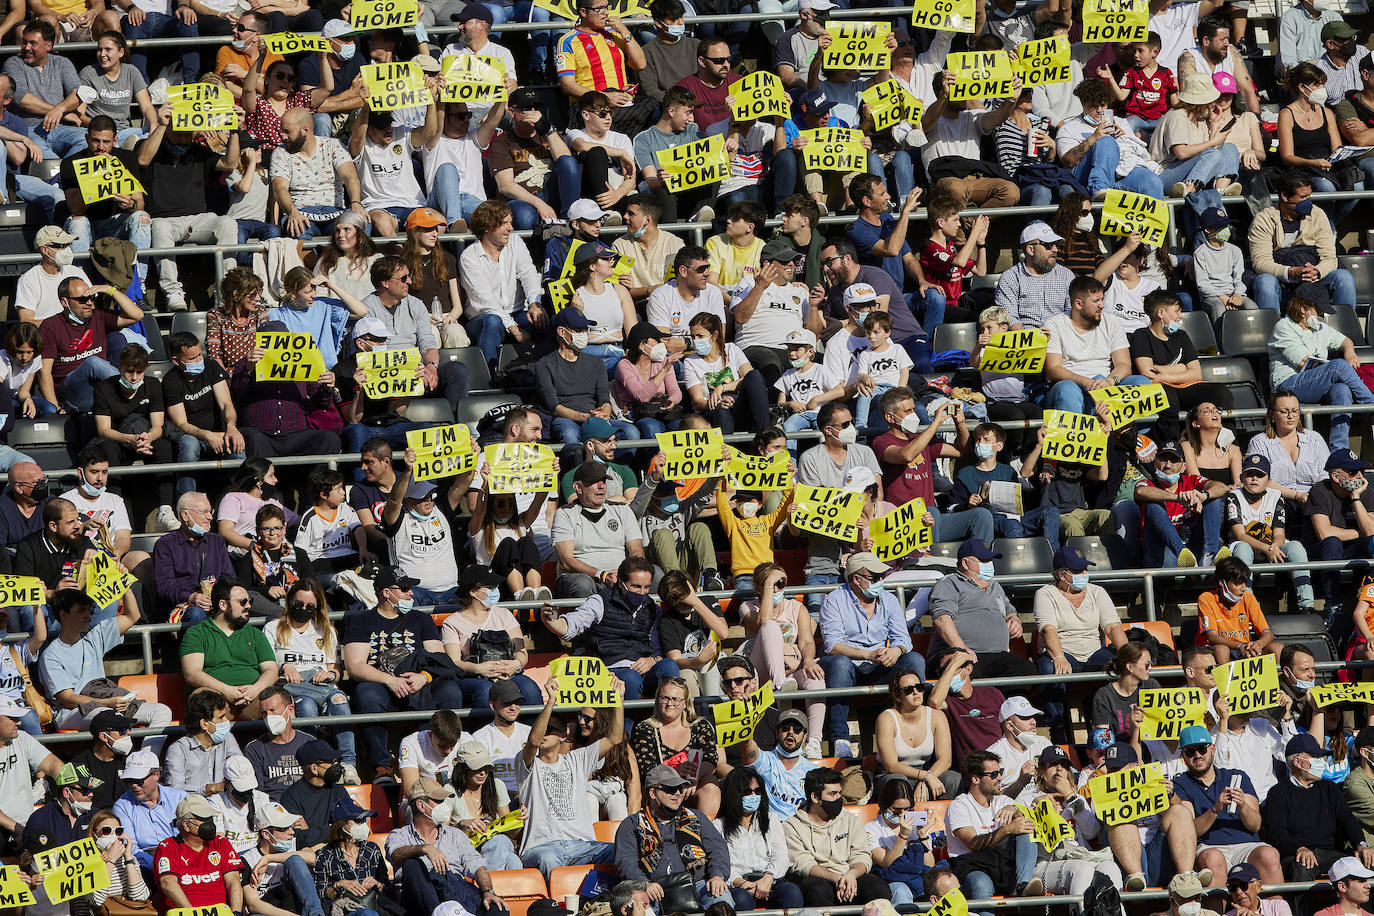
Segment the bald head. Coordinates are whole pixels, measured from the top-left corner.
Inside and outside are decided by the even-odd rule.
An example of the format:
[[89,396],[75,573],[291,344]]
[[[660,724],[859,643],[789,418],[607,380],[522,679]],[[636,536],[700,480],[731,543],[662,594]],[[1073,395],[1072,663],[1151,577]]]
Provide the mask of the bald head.
[[313,112],[307,108],[290,108],[282,117],[282,128],[283,144],[289,153],[298,153],[305,149],[306,155],[314,155],[313,139]]
[[20,461],[11,466],[8,472],[11,484],[32,484],[43,477],[42,469],[35,463],[27,461]]
[[303,107],[290,108],[282,117],[281,121],[284,127],[296,127],[306,129],[312,128],[313,124],[313,114],[311,110]]

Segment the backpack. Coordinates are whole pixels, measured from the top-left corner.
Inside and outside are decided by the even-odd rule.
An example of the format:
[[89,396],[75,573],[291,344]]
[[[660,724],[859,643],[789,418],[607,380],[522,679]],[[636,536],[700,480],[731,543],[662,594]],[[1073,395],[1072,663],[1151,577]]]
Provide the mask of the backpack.
[[1095,872],[1089,887],[1084,891],[1081,916],[1121,916],[1123,911],[1120,893],[1111,880],[1103,872]]
[[1174,650],[1164,646],[1153,634],[1143,629],[1131,628],[1127,632],[1128,641],[1139,642],[1148,649],[1153,665],[1162,667],[1178,665],[1178,656]]

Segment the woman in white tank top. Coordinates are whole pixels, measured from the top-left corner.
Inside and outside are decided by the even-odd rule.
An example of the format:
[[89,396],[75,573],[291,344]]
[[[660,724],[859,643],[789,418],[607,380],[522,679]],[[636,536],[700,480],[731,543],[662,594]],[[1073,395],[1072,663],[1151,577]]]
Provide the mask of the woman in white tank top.
[[614,372],[616,365],[624,355],[622,344],[626,330],[636,323],[636,315],[632,300],[625,285],[609,282],[618,255],[609,248],[599,249],[590,245],[583,245],[574,254],[575,269],[572,278],[574,293],[570,304],[582,310],[590,323],[588,345],[582,352],[603,359],[608,374]]
[[954,797],[960,782],[959,774],[950,768],[952,753],[948,723],[944,713],[925,704],[925,689],[919,677],[913,673],[903,671],[895,674],[890,681],[889,690],[892,706],[878,717],[876,740],[880,765],[886,772],[902,774],[915,783],[919,800]]

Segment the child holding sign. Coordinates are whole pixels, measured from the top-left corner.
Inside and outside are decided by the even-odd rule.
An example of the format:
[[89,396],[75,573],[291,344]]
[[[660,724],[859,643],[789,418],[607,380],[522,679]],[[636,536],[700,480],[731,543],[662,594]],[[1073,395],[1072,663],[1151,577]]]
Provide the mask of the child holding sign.
[[[1230,488],[1223,482],[1184,473],[1184,455],[1177,440],[1167,440],[1158,446],[1153,463],[1153,480],[1140,480],[1135,487],[1135,501],[1141,506],[1143,523],[1143,551],[1146,565],[1153,568],[1209,566],[1221,544],[1220,535],[1225,495]],[[1202,558],[1199,565],[1198,551]]]
[[1278,657],[1284,645],[1276,642],[1254,593],[1247,588],[1250,571],[1247,565],[1235,557],[1228,556],[1216,561],[1213,588],[1201,594],[1198,599],[1198,633],[1195,644],[1210,645],[1217,661],[1223,664],[1231,660],[1232,655],[1253,657],[1268,650]]

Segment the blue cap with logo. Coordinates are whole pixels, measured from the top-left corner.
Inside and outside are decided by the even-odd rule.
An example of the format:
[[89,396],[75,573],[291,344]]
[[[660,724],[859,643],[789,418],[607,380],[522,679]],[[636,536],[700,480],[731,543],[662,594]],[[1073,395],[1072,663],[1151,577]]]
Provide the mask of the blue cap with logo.
[[1081,572],[1096,564],[1088,560],[1082,550],[1072,545],[1062,547],[1053,554],[1051,569],[1068,569],[1074,572]]
[[1252,454],[1245,457],[1243,461],[1241,476],[1243,477],[1248,473],[1258,473],[1267,476],[1271,473],[1271,465],[1269,459],[1262,455],[1256,454]]
[[1179,749],[1200,745],[1212,745],[1214,741],[1213,737],[1204,725],[1190,725],[1181,730],[1178,745]]

